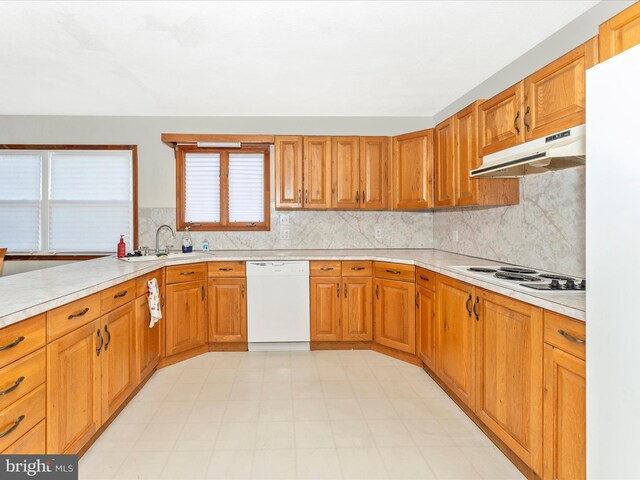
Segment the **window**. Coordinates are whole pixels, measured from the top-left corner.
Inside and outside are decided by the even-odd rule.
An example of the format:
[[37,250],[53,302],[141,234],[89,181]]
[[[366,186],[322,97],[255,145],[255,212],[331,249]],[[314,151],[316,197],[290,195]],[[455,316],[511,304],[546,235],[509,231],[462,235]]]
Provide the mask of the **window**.
[[128,146],[91,147],[87,146],[60,146],[39,150],[37,146],[9,146],[8,150],[0,151],[0,245],[8,247],[8,253],[26,253],[47,255],[57,253],[105,253],[114,251],[120,235],[124,235],[128,245],[135,247],[137,242],[136,187],[134,183],[136,176],[136,148]]
[[269,198],[269,146],[246,146],[231,149],[205,148],[198,148],[194,146],[179,146],[176,153],[177,165],[177,226],[180,231],[188,227],[192,230],[269,230],[270,221]]

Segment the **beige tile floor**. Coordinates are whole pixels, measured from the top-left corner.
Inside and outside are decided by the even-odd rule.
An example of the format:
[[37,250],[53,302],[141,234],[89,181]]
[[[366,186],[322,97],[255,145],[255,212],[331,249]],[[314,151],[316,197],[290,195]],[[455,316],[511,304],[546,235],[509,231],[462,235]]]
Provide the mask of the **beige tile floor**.
[[523,479],[522,475],[437,385],[419,368],[372,351],[268,352],[209,353],[158,371],[116,419],[80,461],[80,479],[294,479],[379,479]]

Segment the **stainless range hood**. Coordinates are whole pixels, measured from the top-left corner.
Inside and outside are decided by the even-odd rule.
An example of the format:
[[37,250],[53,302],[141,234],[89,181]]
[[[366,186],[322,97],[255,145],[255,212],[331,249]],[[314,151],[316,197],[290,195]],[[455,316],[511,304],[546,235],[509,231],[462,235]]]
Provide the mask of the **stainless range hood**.
[[585,124],[545,137],[527,142],[484,157],[482,166],[469,172],[472,178],[501,178],[518,177],[531,174],[541,173],[585,165],[586,154]]

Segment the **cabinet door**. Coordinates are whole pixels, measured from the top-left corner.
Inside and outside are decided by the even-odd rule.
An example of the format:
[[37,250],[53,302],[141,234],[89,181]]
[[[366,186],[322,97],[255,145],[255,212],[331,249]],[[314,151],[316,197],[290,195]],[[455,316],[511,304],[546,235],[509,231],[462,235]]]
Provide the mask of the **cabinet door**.
[[276,208],[302,208],[303,182],[303,141],[301,136],[276,136],[274,149],[275,151],[275,172]]
[[545,344],[544,351],[544,479],[578,480],[586,478],[586,372],[585,361]]
[[105,353],[99,347],[104,343],[99,320],[95,320],[47,345],[47,408],[46,421],[47,435],[47,454],[76,454],[96,432],[102,424],[101,405],[102,390],[101,385],[101,355]]
[[310,277],[310,302],[311,314],[310,337],[311,341],[337,341],[342,340],[341,317],[341,304],[340,291],[341,277]]
[[331,137],[304,137],[304,207],[311,209],[327,209],[331,208],[331,184],[332,180],[331,167]]
[[455,168],[454,161],[454,117],[452,117],[439,124],[434,131],[434,153],[435,175],[435,197],[434,201],[436,207],[449,207],[454,205],[454,172]]
[[475,321],[472,317],[471,309],[474,290],[472,286],[448,277],[438,275],[436,283],[437,308],[436,321],[437,354],[436,369],[438,375],[457,396],[473,409],[474,403]]
[[543,309],[480,289],[474,301],[474,316],[477,323],[476,340],[476,412],[479,418],[527,464],[539,475],[542,469],[542,443],[543,323]]
[[585,123],[586,89],[586,70],[597,63],[597,39],[593,38],[575,49],[564,55],[525,79],[524,84],[525,91],[523,121],[527,141],[545,136]]
[[354,341],[371,341],[373,338],[372,326],[373,322],[373,298],[372,300],[373,280],[369,277],[343,277],[342,324],[343,322],[343,340]]
[[170,356],[205,344],[205,285],[203,281],[174,284],[166,285],[166,309],[165,338],[165,355]]
[[606,60],[636,45],[640,44],[640,3],[636,2],[629,7],[599,26],[599,51],[600,61]]
[[435,327],[435,293],[432,291],[422,286],[416,286],[416,322],[417,326],[416,343],[416,353],[426,366],[435,371],[435,356],[436,350]]
[[360,137],[360,188],[361,192],[360,203],[362,209],[371,210],[384,210],[388,208],[389,198],[389,166],[388,162],[389,148],[389,141],[388,137]]
[[[137,383],[148,377],[159,363],[161,352],[161,326],[165,319],[160,319],[153,327],[149,327],[151,318],[148,303],[148,295],[144,295],[136,300],[136,313],[135,326],[136,334],[136,353]],[[166,311],[163,308],[163,314],[166,315]]]
[[232,278],[230,279],[211,279],[208,283],[208,312],[209,342],[247,342],[247,316],[246,293],[246,278]]
[[454,150],[455,165],[454,172],[454,185],[455,205],[462,206],[473,205],[478,203],[479,180],[470,178],[470,171],[481,166],[481,159],[478,154],[478,127],[477,123],[478,115],[478,104],[481,102],[476,102],[456,114],[456,120],[454,124],[454,135],[455,139]]
[[479,107],[479,118],[480,124],[479,133],[481,157],[516,145],[524,141],[525,135],[522,106],[524,82],[519,82],[490,99],[482,103]]
[[419,135],[405,135],[394,138],[393,169],[393,209],[427,209],[433,207],[433,130],[429,130]]
[[359,137],[332,137],[332,145],[331,149],[332,157],[332,171],[333,179],[332,198],[333,196],[332,204],[333,208],[342,209],[358,209],[360,206],[360,185],[359,172],[360,168],[359,151]]
[[415,353],[415,284],[407,282],[377,279],[375,293],[376,297],[375,306],[374,338],[376,343],[398,350],[413,354]]
[[135,388],[137,384],[135,344],[135,333],[136,321],[135,317],[136,307],[135,302],[131,302],[102,317],[103,327],[103,335],[105,339],[102,362],[102,401],[103,423],[118,409]]

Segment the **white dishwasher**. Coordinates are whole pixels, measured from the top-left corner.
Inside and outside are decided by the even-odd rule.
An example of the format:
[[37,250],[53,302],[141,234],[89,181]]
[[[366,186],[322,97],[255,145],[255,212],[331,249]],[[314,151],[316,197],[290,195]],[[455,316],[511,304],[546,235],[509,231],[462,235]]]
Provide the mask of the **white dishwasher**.
[[263,261],[263,262],[246,262],[248,323],[248,339],[250,351],[287,350],[309,350],[310,332],[309,279],[309,261]]

